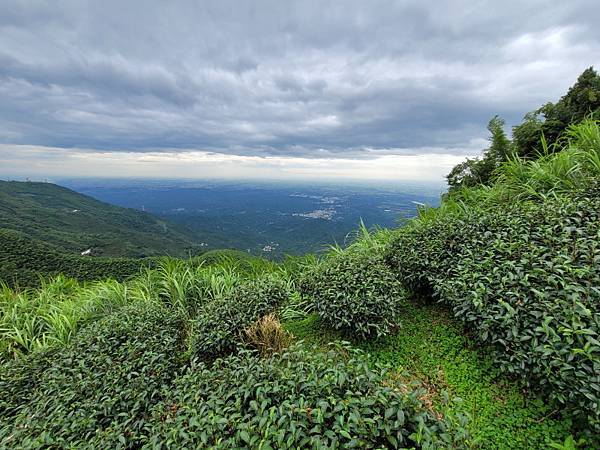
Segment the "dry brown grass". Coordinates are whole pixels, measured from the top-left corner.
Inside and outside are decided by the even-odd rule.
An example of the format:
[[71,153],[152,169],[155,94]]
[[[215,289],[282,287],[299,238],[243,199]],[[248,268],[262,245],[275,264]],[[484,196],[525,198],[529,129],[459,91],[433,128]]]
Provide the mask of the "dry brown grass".
[[292,335],[282,328],[280,321],[275,314],[270,314],[263,317],[249,327],[244,330],[244,334],[245,342],[258,350],[262,356],[268,356],[274,353],[280,353],[288,347],[292,343],[293,339]]
[[388,373],[388,380],[383,384],[406,394],[416,387],[419,387],[422,391],[419,399],[427,410],[433,414],[439,419],[443,419],[443,414],[435,408],[435,399],[439,399],[442,391],[448,388],[445,379],[445,375],[440,371],[437,375],[437,381],[432,380],[431,378],[423,375],[419,376],[404,372],[397,371]]

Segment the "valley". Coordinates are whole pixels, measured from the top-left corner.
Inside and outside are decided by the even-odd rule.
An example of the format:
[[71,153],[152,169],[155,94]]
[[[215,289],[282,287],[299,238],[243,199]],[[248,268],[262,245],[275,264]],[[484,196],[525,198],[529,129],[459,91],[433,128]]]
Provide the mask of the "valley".
[[274,182],[206,180],[74,180],[64,179],[57,182],[76,191],[112,204],[147,212],[193,231],[200,249],[235,248],[256,255],[278,259],[287,253],[299,255],[311,252],[321,252],[334,244],[344,245],[352,241],[354,232],[362,220],[366,226],[394,227],[416,214],[417,204],[437,205],[444,186],[432,184],[411,184],[403,183],[378,185]]

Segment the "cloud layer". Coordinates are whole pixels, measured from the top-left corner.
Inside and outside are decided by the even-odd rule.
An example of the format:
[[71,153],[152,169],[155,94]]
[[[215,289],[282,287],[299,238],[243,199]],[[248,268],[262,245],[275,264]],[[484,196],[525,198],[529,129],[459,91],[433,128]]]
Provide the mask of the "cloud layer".
[[443,5],[404,1],[245,1],[233,0],[176,2],[148,1],[7,1],[0,3],[0,143],[6,144],[0,152],[17,152],[21,145],[70,149],[76,152],[175,153],[204,152],[253,157],[317,159],[371,160],[391,155],[472,154],[485,133],[487,119],[500,113],[511,125],[519,122],[524,113],[562,95],[582,70],[600,62],[600,10],[595,1],[448,1]]

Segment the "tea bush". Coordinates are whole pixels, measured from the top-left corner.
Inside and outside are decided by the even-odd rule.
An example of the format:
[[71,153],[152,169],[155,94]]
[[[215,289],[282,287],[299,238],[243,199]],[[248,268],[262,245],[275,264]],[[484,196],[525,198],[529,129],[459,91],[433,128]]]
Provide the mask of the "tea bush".
[[415,225],[399,232],[390,249],[388,259],[409,288],[415,291],[431,291],[437,298],[451,306],[455,315],[471,328],[480,341],[491,346],[496,361],[504,371],[514,374],[548,394],[552,399],[571,408],[573,414],[599,430],[600,400],[600,197],[580,194],[571,198],[552,198],[542,203],[523,203],[493,211],[479,212],[471,208],[460,215],[440,215],[423,226]]
[[246,280],[235,286],[228,296],[216,299],[207,303],[199,310],[198,315],[192,325],[191,340],[193,353],[203,358],[214,358],[233,351],[237,348],[244,335],[244,328],[250,325],[262,317],[275,311],[289,296],[288,284],[283,280],[271,275],[265,275],[252,280]]
[[386,335],[398,325],[399,301],[403,296],[401,285],[396,277],[378,253],[366,251],[359,251],[351,248],[344,251],[334,252],[323,261],[307,271],[300,286],[303,295],[313,299],[320,318],[330,327],[354,338],[365,338]]
[[127,307],[81,330],[72,344],[45,356],[41,351],[29,357],[0,367],[0,390],[3,394],[0,404],[0,448],[137,448],[144,440],[144,429],[151,407],[160,400],[162,389],[169,385],[182,365],[181,354],[183,321],[174,311],[155,304],[138,303]]
[[420,401],[421,390],[396,383],[382,369],[370,369],[361,353],[347,346],[338,344],[325,354],[315,348],[294,347],[282,355],[262,358],[253,352],[245,351],[214,362],[212,366],[201,363],[176,380],[174,387],[168,391],[166,400],[155,409],[148,446],[155,449],[174,448],[260,449],[407,448],[460,448],[465,438],[464,429],[446,420],[436,418]]

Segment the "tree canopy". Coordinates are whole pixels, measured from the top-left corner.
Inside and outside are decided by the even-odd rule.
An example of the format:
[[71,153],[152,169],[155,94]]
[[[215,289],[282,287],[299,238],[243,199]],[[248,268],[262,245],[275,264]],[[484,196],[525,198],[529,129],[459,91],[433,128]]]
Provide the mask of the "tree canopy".
[[494,174],[498,166],[512,155],[528,158],[535,158],[545,151],[544,144],[548,151],[552,152],[561,147],[555,145],[561,138],[568,127],[573,124],[578,123],[588,117],[600,119],[600,75],[591,67],[581,73],[575,83],[559,101],[555,103],[549,102],[538,109],[526,114],[521,124],[514,126],[512,130],[512,141],[507,137],[504,131],[505,122],[498,116],[493,117],[487,125],[490,132],[490,147],[483,151],[483,155],[479,158],[469,159],[455,166],[447,177],[450,190],[481,184],[488,184],[493,181]]

